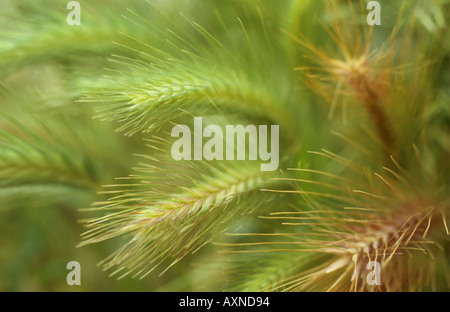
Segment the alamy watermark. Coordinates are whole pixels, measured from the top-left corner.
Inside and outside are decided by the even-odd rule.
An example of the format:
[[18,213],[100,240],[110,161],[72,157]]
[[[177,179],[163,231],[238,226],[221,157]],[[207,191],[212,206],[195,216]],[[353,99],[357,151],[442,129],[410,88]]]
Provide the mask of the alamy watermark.
[[[370,10],[367,16],[366,20],[368,25],[372,26],[375,25],[381,25],[381,4],[377,1],[369,1],[365,9]],[[79,1],[69,1],[67,5],[67,10],[71,10],[67,16],[67,24],[72,26],[75,25],[81,25],[81,7]]]
[[66,281],[69,286],[72,286],[77,285],[77,286],[81,285],[81,266],[79,262],[75,261],[71,261],[67,263],[66,268],[66,269],[71,271],[67,274]]
[[381,25],[381,7],[379,2],[377,1],[371,1],[367,3],[366,9],[370,11],[367,16],[366,20],[368,25],[372,26],[375,25]]
[[66,20],[68,25],[72,26],[75,25],[81,25],[81,7],[79,2],[77,1],[69,1],[66,7],[67,10],[71,10],[68,14]]
[[366,267],[368,273],[366,277],[366,280],[367,284],[372,285],[381,285],[381,265],[379,262],[375,261],[369,261]]
[[[249,160],[258,160],[259,153],[259,160],[268,162],[260,165],[260,171],[273,171],[278,169],[279,161],[279,125],[270,125],[270,145],[268,139],[269,133],[267,125],[259,125],[258,127],[250,124],[245,127],[242,125],[225,125],[225,140],[223,129],[217,125],[208,125],[203,128],[203,122],[202,117],[194,117],[194,126],[193,135],[190,128],[186,125],[175,125],[172,129],[171,136],[180,138],[173,143],[171,150],[171,155],[174,160],[246,160],[247,155]],[[203,138],[209,138],[204,145]],[[248,141],[248,149],[245,143]],[[192,149],[192,140],[193,142],[193,152]]]

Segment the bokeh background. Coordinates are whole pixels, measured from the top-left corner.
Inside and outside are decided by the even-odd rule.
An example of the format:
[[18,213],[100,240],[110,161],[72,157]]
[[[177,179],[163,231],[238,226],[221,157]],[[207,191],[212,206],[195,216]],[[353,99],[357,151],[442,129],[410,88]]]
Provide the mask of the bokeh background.
[[[340,117],[328,121],[329,107],[308,89],[296,67],[307,64],[301,47],[289,34],[302,34],[318,47],[333,51],[337,50],[322,24],[328,25],[335,15],[348,14],[348,23],[360,28],[362,20],[351,20],[351,8],[362,8],[367,1],[337,1],[336,12],[330,12],[322,1],[283,0],[239,1],[201,1],[81,0],[81,26],[69,26],[66,21],[68,0],[0,0],[0,154],[0,291],[195,291],[223,289],[227,276],[223,268],[225,257],[220,246],[210,244],[174,266],[162,276],[156,271],[143,279],[109,277],[97,264],[128,240],[124,237],[78,248],[85,227],[81,220],[93,217],[96,213],[81,210],[108,198],[109,194],[99,194],[103,185],[119,183],[114,178],[128,176],[143,160],[134,155],[150,153],[142,140],[149,135],[139,132],[130,137],[116,130],[122,119],[94,118],[108,94],[127,97],[127,86],[135,78],[132,70],[114,84],[106,78],[109,73],[122,70],[121,60],[133,59],[150,63],[152,58],[145,58],[140,51],[161,57],[183,55],[179,46],[200,51],[209,59],[210,68],[231,66],[258,83],[259,91],[268,93],[284,102],[291,110],[289,135],[297,138],[299,146],[283,146],[284,150],[302,150],[282,166],[295,166],[300,162],[327,168],[320,160],[311,160],[305,151],[324,148],[343,151],[343,155],[348,155],[341,142],[328,133],[333,129],[342,130],[342,121]],[[449,0],[402,1],[380,1],[382,8],[382,23],[373,36],[373,45],[381,44],[396,27],[414,21],[418,32],[400,35],[400,41],[410,35],[409,50],[395,52],[416,54],[433,55],[424,66],[438,62],[438,69],[433,67],[432,95],[438,98],[427,114],[440,125],[448,125],[450,113],[449,102],[449,64],[450,38],[448,30]],[[205,27],[218,42],[229,48],[233,55],[215,59],[210,38],[191,26],[193,22]],[[81,286],[68,286],[66,282],[66,263],[74,260],[81,264]],[[448,129],[436,127],[437,144],[448,150]],[[276,199],[282,208],[288,207],[292,199]],[[251,36],[254,47],[245,49],[245,36]],[[253,224],[243,216],[241,224]],[[179,35],[178,42],[173,45],[174,33]],[[405,10],[402,16],[397,16],[403,6]],[[171,129],[167,124],[158,131]],[[404,48],[403,42],[399,42],[397,49]],[[229,115],[232,119],[236,112],[231,110]],[[276,91],[266,91],[271,85]]]

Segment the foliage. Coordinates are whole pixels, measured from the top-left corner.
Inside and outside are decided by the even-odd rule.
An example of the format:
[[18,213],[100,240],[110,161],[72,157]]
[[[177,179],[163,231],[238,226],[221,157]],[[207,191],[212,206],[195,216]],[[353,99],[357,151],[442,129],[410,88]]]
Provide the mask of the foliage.
[[[0,20],[0,209],[1,219],[0,290],[72,290],[65,282],[65,263],[76,259],[83,267],[82,290],[116,290],[361,291],[395,291],[450,290],[448,216],[450,212],[450,71],[449,0],[382,2],[382,26],[367,26],[366,1],[265,0],[251,1],[189,0],[169,1],[81,1],[81,26],[66,24],[66,0],[2,0]],[[259,161],[246,160],[224,161],[173,160],[169,151],[175,140],[169,133],[175,124],[191,125],[194,116],[202,116],[206,122],[222,126],[234,124],[280,125],[280,163],[277,172],[261,172]],[[381,262],[383,284],[370,286],[366,282],[368,261]]]

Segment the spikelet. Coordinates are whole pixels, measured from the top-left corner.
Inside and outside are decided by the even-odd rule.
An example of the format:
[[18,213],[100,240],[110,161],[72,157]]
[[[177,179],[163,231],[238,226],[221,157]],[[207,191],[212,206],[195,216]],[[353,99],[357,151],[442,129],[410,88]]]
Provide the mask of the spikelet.
[[87,210],[92,212],[99,211],[104,214],[100,217],[84,221],[88,229],[82,236],[83,240],[80,246],[96,243],[120,236],[128,237],[129,241],[101,263],[105,270],[116,268],[111,274],[122,278],[128,275],[135,277],[144,277],[167,260],[166,269],[161,274],[188,254],[193,253],[211,241],[212,238],[229,228],[232,220],[255,209],[258,205],[253,201],[246,200],[269,180],[272,173],[260,172],[259,164],[244,162],[228,162],[224,164],[209,164],[201,162],[189,161],[178,163],[167,157],[166,149],[171,147],[164,138],[155,137],[151,139],[146,139],[152,150],[151,156],[141,155],[146,161],[136,170],[138,174],[120,180],[129,180],[130,184],[126,183],[108,186],[113,190],[103,192],[113,196],[108,201],[96,203],[96,207]]
[[[299,207],[298,211],[275,212],[261,218],[269,220],[281,220],[282,224],[291,230],[269,234],[260,233],[237,234],[245,237],[252,236],[260,240],[256,243],[222,244],[230,248],[225,252],[238,253],[275,253],[280,252],[286,257],[291,257],[298,262],[297,271],[287,268],[279,268],[281,274],[283,270],[289,273],[278,281],[252,290],[273,291],[408,291],[444,289],[450,285],[447,261],[449,228],[446,220],[450,206],[445,194],[448,190],[448,185],[412,183],[409,174],[392,158],[392,169],[385,167],[382,174],[376,173],[363,167],[342,159],[330,152],[326,151],[318,154],[344,164],[360,176],[351,180],[339,175],[307,169],[292,169],[305,175],[312,174],[310,178],[288,179],[299,183],[299,191],[285,191],[300,194],[307,208]],[[379,262],[381,270],[381,285],[375,285],[367,283],[367,277],[373,268],[367,266],[372,261]],[[434,174],[423,180],[439,183]],[[310,184],[320,185],[320,189],[307,190]],[[444,274],[437,272],[438,268],[444,270]],[[272,240],[260,241],[270,236]],[[417,167],[424,165],[418,160]],[[328,182],[324,182],[322,177],[327,177]],[[272,192],[283,192],[278,189]]]
[[[288,34],[298,43],[302,46],[306,53],[305,58],[310,60],[311,65],[299,67],[295,69],[303,72],[306,78],[305,83],[317,94],[325,99],[330,105],[329,118],[332,118],[339,103],[343,105],[343,111],[347,114],[349,102],[356,102],[363,107],[377,130],[381,145],[388,155],[394,153],[395,135],[391,120],[387,111],[392,103],[393,84],[397,91],[405,87],[400,85],[397,76],[405,75],[404,57],[398,57],[398,51],[406,50],[406,42],[403,46],[397,43],[403,39],[396,38],[397,33],[395,28],[383,44],[373,39],[374,28],[366,25],[363,14],[359,15],[353,11],[350,16],[351,20],[356,21],[364,20],[360,25],[349,24],[344,18],[338,14],[339,10],[335,2],[326,1],[328,14],[333,17],[329,26],[324,27],[335,46],[336,51],[319,48],[303,35]],[[352,107],[352,111],[358,111],[357,107]],[[349,8],[353,7],[349,2]]]

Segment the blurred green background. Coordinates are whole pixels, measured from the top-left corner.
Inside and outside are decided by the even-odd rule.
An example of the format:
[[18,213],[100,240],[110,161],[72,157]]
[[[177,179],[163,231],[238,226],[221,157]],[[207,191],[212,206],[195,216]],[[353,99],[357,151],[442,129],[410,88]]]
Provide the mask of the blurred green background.
[[[283,29],[295,34],[301,32],[315,44],[325,47],[333,43],[320,23],[331,19],[321,1],[274,1],[174,1],[80,1],[82,26],[69,26],[66,22],[68,0],[0,0],[0,127],[5,131],[1,133],[0,160],[0,291],[202,291],[223,289],[227,277],[220,267],[225,255],[216,252],[220,247],[209,245],[194,255],[188,257],[161,276],[156,271],[142,280],[127,278],[120,280],[110,277],[96,264],[127,241],[125,237],[76,249],[84,228],[79,221],[93,215],[79,210],[109,197],[98,193],[103,185],[116,183],[115,177],[128,176],[141,160],[134,155],[148,152],[141,140],[147,136],[139,133],[130,138],[116,132],[117,123],[92,118],[98,106],[78,100],[93,89],[101,94],[110,87],[110,82],[102,77],[122,65],[108,60],[115,55],[150,63],[139,51],[146,49],[161,57],[164,53],[145,46],[153,44],[166,52],[184,54],[170,42],[174,37],[168,30],[179,33],[188,48],[203,47],[205,56],[216,53],[208,48],[211,43],[197,32],[186,27],[192,20],[208,28],[216,39],[228,46],[233,53],[221,66],[233,60],[250,79],[268,81],[265,85],[277,85],[275,96],[283,96],[287,106],[293,109],[292,119],[295,126],[293,133],[306,148],[287,163],[294,167],[298,162],[315,163],[306,154],[306,150],[332,149],[345,150],[328,131],[339,127],[341,120],[322,122],[330,109],[307,90],[294,67],[305,64],[304,54],[294,40],[284,33]],[[436,73],[435,91],[442,93],[429,115],[439,119],[449,115],[448,98],[450,37],[448,33],[448,0],[431,0],[415,15],[423,33],[431,39],[420,47],[425,52],[434,49],[437,56],[443,56],[443,66]],[[406,13],[398,22],[397,15],[402,1],[381,1],[383,10],[383,25],[374,37],[374,42],[382,41],[395,25],[413,18]],[[243,48],[242,30],[236,17],[241,17],[255,43],[254,51],[264,56],[251,63],[255,57]],[[68,286],[66,263],[77,260],[81,265],[81,286]],[[359,7],[359,1],[338,1],[341,12],[348,13],[350,2]],[[406,1],[406,6],[413,6],[412,1]]]

